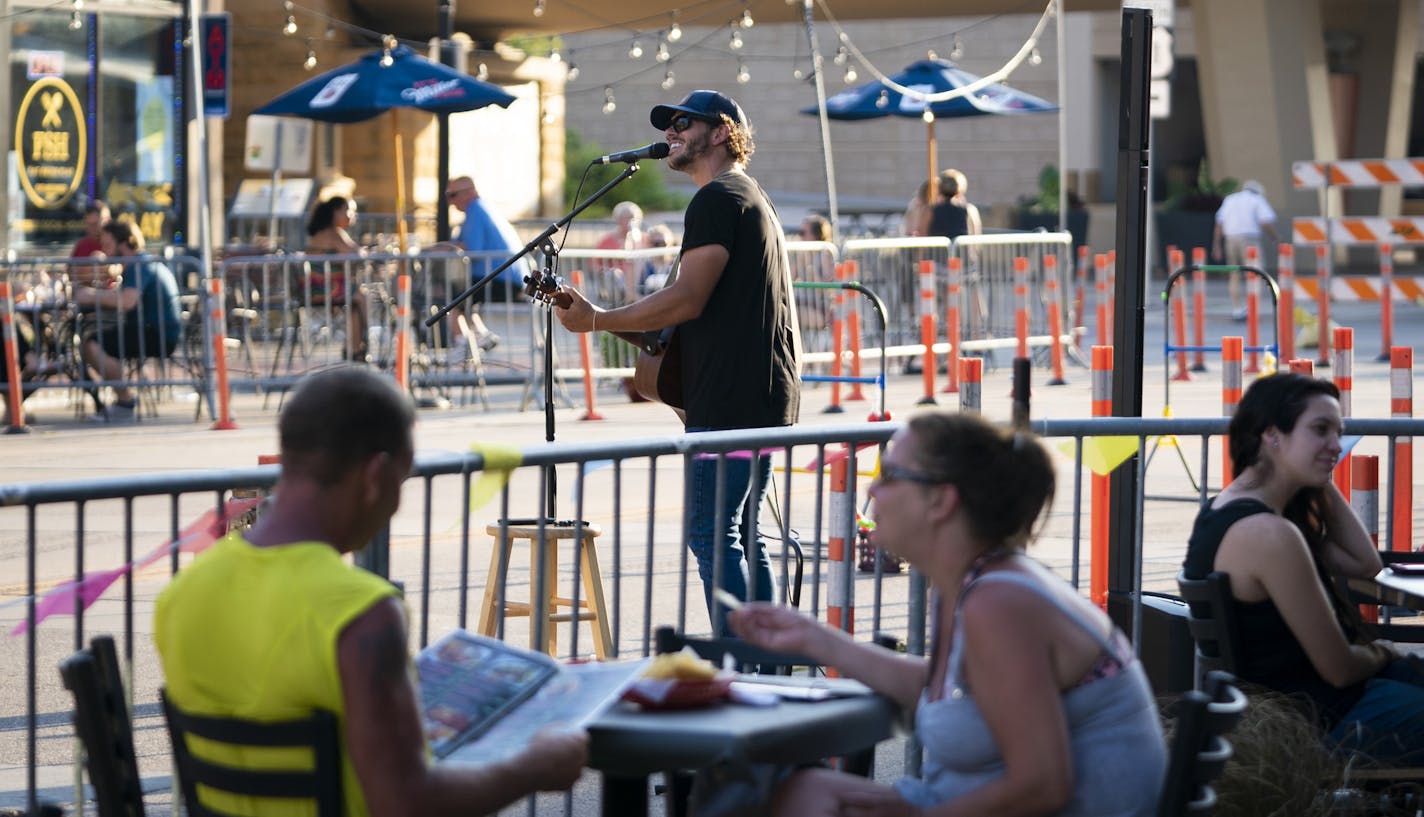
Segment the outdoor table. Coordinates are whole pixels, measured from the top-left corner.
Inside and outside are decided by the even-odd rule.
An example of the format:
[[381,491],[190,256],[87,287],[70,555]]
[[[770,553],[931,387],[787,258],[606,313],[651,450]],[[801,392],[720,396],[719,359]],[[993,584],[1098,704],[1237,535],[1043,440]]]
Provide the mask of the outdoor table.
[[893,702],[852,681],[822,678],[749,676],[745,680],[805,687],[826,687],[845,696],[812,701],[783,700],[772,706],[754,706],[727,702],[696,709],[672,710],[644,710],[631,703],[620,703],[589,725],[589,767],[603,773],[603,814],[638,817],[648,814],[648,777],[654,773],[700,769],[721,761],[773,762],[780,764],[810,763],[823,758],[865,753],[893,734],[901,713]]
[[1378,599],[1381,604],[1403,607],[1418,611],[1424,610],[1424,575],[1403,575],[1394,572],[1387,566],[1372,578],[1366,579],[1353,578],[1349,580],[1350,590]]

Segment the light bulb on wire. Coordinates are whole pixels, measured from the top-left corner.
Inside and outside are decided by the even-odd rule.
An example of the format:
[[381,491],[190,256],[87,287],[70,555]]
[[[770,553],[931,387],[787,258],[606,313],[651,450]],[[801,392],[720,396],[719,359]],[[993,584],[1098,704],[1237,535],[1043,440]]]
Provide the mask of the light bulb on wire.
[[539,18],[545,15],[545,0],[536,0],[532,13],[534,17]]
[[847,65],[844,75],[844,80],[845,84],[851,84],[857,81],[858,77],[858,73],[853,65]]
[[318,58],[310,38],[307,39],[307,51],[303,66],[305,70],[310,72],[316,68],[318,63]]
[[606,115],[611,115],[616,111],[617,107],[616,100],[611,86],[605,86],[604,91],[604,102],[602,108],[602,112]]
[[843,45],[838,48],[833,60],[834,64],[840,66],[846,64],[848,57],[848,51]]
[[489,75],[487,63],[482,62],[478,64],[477,75],[477,79],[484,81],[488,80]]
[[1036,66],[1042,64],[1042,57],[1037,45],[1031,51],[1029,58],[1030,64]]
[[558,63],[562,61],[562,56],[560,52],[556,49],[551,51],[549,58],[551,62]]
[[383,52],[379,64],[383,67],[391,67],[394,62],[392,51],[397,47],[397,39],[392,35],[385,35],[383,38]]
[[298,25],[294,15],[288,15],[283,28],[283,33],[289,36],[295,35],[298,31]]
[[879,109],[884,109],[888,107],[889,103],[889,95],[888,90],[882,89],[879,93],[875,103],[875,106]]
[[80,30],[84,25],[82,10],[84,5],[83,0],[74,0],[70,21],[68,25],[71,30]]
[[676,19],[676,12],[674,12],[674,17],[670,27],[667,33],[667,40],[670,42],[679,42],[683,35],[683,32]]
[[667,62],[672,58],[666,40],[660,40],[656,50],[655,57],[658,62]]
[[581,72],[578,66],[571,61],[567,63],[567,68],[566,79],[571,82],[577,80]]
[[670,68],[666,70],[665,75],[661,83],[662,90],[669,90],[674,87],[676,81],[673,70]]
[[644,53],[644,51],[639,40],[635,38],[626,55],[631,59],[636,60],[641,59]]
[[728,46],[730,49],[735,51],[743,48],[744,44],[740,31],[733,27],[729,40]]
[[962,44],[957,34],[953,37],[952,46],[949,55],[950,60],[957,61],[961,59],[963,55],[963,49]]
[[746,84],[750,82],[751,76],[744,60],[739,60],[738,67],[738,72],[736,76],[736,81],[740,84]]
[[750,29],[755,25],[755,21],[750,13],[749,9],[744,9],[739,20],[739,25],[745,29]]

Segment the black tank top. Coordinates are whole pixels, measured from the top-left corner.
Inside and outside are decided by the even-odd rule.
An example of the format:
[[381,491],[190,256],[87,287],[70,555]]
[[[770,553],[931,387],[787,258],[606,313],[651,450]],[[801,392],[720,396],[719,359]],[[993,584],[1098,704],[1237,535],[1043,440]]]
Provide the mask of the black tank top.
[[969,223],[968,210],[966,206],[947,201],[935,205],[932,210],[930,225],[928,231],[930,235],[947,237],[952,239],[969,233]]
[[[1240,627],[1240,646],[1238,674],[1241,679],[1284,693],[1308,698],[1320,723],[1328,730],[1358,701],[1364,690],[1363,682],[1338,689],[1321,677],[1272,601],[1243,602],[1233,598]],[[1271,508],[1258,500],[1247,498],[1228,502],[1217,508],[1204,507],[1195,520],[1183,566],[1187,579],[1202,579],[1212,571],[1218,549],[1228,529],[1242,519],[1260,513],[1275,513]]]

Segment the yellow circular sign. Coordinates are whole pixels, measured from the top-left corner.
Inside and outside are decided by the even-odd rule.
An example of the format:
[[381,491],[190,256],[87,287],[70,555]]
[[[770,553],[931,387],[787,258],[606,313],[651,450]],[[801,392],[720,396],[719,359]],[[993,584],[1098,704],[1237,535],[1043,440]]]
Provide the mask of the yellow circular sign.
[[19,106],[15,130],[15,143],[20,181],[30,202],[40,209],[55,209],[65,204],[78,188],[86,165],[87,135],[84,114],[77,96],[69,84],[59,77],[43,77],[32,84]]

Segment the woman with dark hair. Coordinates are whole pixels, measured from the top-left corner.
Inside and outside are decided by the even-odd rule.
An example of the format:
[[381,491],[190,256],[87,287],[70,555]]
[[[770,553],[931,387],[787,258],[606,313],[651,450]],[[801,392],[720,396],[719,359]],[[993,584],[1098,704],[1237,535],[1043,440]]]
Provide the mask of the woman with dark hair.
[[1381,568],[1381,559],[1363,526],[1331,479],[1341,452],[1341,412],[1334,384],[1292,372],[1260,378],[1247,389],[1228,428],[1234,480],[1198,515],[1188,545],[1183,574],[1197,580],[1216,570],[1228,574],[1241,631],[1240,679],[1291,695],[1309,709],[1341,752],[1364,752],[1385,763],[1409,766],[1424,764],[1424,674],[1414,659],[1403,660],[1387,642],[1371,640],[1357,610],[1336,589],[1335,577],[1373,577]]
[[[346,229],[353,223],[357,208],[354,202],[342,196],[333,196],[316,204],[305,227],[309,236],[305,252],[317,255],[356,255],[365,254]],[[313,261],[308,280],[312,305],[345,306],[348,302],[346,271],[350,260]],[[349,293],[350,307],[347,311],[345,359],[361,361],[366,359],[367,302],[361,285],[355,284]]]
[[875,544],[909,560],[934,587],[933,639],[929,657],[901,655],[861,641],[784,606],[748,603],[729,617],[733,629],[754,645],[808,656],[863,682],[914,714],[915,733],[925,752],[921,777],[902,779],[891,787],[860,777],[823,769],[798,770],[779,784],[771,802],[775,813],[802,815],[1078,815],[1144,817],[1155,814],[1166,765],[1166,750],[1151,689],[1127,639],[1096,606],[1024,552],[1045,516],[1054,494],[1054,469],[1047,453],[1031,433],[995,427],[975,415],[934,411],[915,416],[894,437],[869,492],[876,504]]

